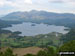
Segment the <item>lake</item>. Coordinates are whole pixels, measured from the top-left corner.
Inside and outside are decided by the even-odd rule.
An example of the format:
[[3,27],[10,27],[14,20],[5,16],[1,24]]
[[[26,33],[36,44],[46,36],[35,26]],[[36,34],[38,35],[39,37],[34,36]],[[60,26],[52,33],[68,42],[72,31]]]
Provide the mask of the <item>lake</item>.
[[43,23],[39,24],[28,22],[24,22],[21,24],[13,24],[12,27],[2,28],[5,30],[9,30],[13,32],[18,31],[22,32],[23,33],[19,35],[24,36],[32,36],[40,34],[47,34],[53,32],[58,32],[64,34],[68,33],[69,32],[63,29],[67,29],[67,27],[61,26],[52,25],[44,24]]

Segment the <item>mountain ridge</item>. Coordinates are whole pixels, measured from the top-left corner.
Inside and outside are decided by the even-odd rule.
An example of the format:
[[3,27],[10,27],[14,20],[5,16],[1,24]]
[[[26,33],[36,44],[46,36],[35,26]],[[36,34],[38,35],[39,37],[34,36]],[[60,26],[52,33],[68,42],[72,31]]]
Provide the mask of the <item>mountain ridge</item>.
[[7,15],[1,18],[2,20],[13,21],[22,21],[29,22],[40,23],[53,24],[58,25],[69,26],[73,25],[71,26],[75,26],[75,14],[69,13],[56,13],[52,12],[40,11],[33,10],[28,12],[27,11],[25,12],[16,12],[10,13]]
[[11,18],[15,20],[15,19],[19,18],[17,19],[23,19],[21,18],[26,19],[30,19],[28,18],[35,19],[33,18],[38,19],[52,19],[56,18],[60,19],[65,17],[66,18],[71,18],[72,16],[73,20],[75,18],[75,14],[69,13],[57,13],[44,11],[38,11],[34,10],[27,12],[28,11],[23,12],[17,11],[19,12],[14,12],[10,13],[0,19],[6,20]]

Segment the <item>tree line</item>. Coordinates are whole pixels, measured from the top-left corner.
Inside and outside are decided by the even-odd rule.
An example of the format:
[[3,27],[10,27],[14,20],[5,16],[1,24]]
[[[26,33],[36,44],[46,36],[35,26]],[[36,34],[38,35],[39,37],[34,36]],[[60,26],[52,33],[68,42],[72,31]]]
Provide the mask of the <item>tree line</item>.
[[[57,48],[53,46],[50,46],[46,48],[43,49],[45,50],[40,50],[36,55],[32,54],[27,54],[23,56],[60,56],[59,53],[60,52],[66,52],[64,51],[68,52],[72,52],[70,51],[75,52],[75,40],[73,40],[71,41],[66,43],[61,46],[62,47]],[[2,52],[0,52],[0,56],[18,56],[18,54],[13,54],[13,52],[11,48],[8,48],[6,51]],[[62,55],[65,56],[69,56],[67,55]],[[68,55],[71,56],[75,56],[73,55]]]

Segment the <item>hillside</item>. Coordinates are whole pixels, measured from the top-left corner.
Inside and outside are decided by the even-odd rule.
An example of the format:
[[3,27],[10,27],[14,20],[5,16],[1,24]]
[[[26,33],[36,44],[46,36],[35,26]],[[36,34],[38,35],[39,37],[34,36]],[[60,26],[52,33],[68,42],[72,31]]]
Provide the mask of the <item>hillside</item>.
[[7,15],[1,18],[0,19],[10,21],[24,21],[29,22],[42,23],[50,24],[61,25],[70,27],[74,27],[75,23],[75,14],[67,13],[56,13],[44,11],[40,11],[32,10],[33,11],[25,12],[14,12],[10,13]]
[[[36,47],[30,47],[26,48],[12,48],[14,54],[18,54],[16,55],[21,56],[28,54],[28,53],[33,54],[37,54],[41,49],[42,51],[42,48]],[[7,48],[2,48],[3,53]]]

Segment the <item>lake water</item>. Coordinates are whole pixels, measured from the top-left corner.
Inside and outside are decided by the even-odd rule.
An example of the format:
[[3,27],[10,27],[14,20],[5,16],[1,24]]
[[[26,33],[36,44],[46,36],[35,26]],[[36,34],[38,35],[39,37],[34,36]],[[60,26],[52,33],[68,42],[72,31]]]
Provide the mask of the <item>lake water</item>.
[[57,32],[65,34],[69,32],[67,31],[63,30],[68,28],[67,27],[61,26],[50,25],[44,24],[43,23],[39,24],[29,22],[25,22],[21,24],[16,24],[12,25],[12,27],[3,28],[6,30],[9,30],[13,32],[18,31],[22,32],[23,33],[19,35],[24,36],[32,36],[40,34],[47,34],[53,32]]

